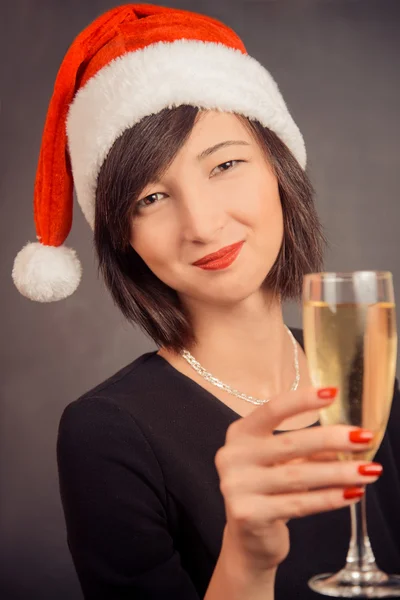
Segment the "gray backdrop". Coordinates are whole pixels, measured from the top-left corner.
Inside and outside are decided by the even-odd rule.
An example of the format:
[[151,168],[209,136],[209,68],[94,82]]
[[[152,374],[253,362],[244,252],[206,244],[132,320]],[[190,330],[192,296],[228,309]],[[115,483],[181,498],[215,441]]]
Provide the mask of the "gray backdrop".
[[[10,276],[14,256],[28,240],[35,241],[32,213],[32,191],[44,119],[57,69],[73,37],[101,12],[119,3],[108,0],[10,0],[1,10],[2,36],[0,195],[2,209],[0,223],[2,292],[0,478],[0,597],[4,600],[79,600],[81,596],[68,551],[58,491],[55,456],[56,433],[60,415],[65,405],[154,345],[139,332],[126,325],[97,277],[90,232],[78,208],[68,243],[78,251],[85,271],[80,289],[68,300],[47,305],[36,304],[18,295]],[[276,78],[293,115],[305,136],[312,178],[318,193],[318,208],[331,244],[325,265],[332,270],[387,269],[394,272],[397,294],[400,298],[400,266],[398,260],[399,182],[400,33],[400,2],[396,0],[338,0],[278,1],[179,0],[163,4],[204,12],[228,22],[243,38],[250,53],[263,62]],[[300,324],[300,316],[295,306],[287,307],[288,323]]]

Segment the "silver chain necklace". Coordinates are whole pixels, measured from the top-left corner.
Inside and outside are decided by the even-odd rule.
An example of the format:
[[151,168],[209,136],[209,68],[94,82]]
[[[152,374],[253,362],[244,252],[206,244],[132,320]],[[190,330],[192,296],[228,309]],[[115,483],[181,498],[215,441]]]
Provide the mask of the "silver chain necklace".
[[[271,399],[259,399],[242,393],[221,381],[210,373],[203,367],[200,364],[187,350],[182,350],[181,355],[191,366],[198,374],[213,385],[239,398],[257,405],[262,405],[267,403]],[[295,379],[290,391],[295,391],[298,387],[300,379],[300,374],[298,358],[298,347],[295,339],[290,330],[286,326],[286,329],[291,339],[293,346],[294,354]]]

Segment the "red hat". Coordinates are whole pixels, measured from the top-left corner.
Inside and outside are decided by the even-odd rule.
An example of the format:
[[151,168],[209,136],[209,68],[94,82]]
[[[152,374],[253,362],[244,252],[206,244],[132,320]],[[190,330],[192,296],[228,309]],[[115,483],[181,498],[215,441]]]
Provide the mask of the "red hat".
[[90,226],[94,229],[96,182],[101,166],[113,144],[122,133],[145,117],[166,108],[187,104],[201,108],[237,113],[258,121],[275,132],[287,146],[303,168],[307,160],[302,135],[291,117],[275,82],[267,70],[247,53],[241,40],[229,27],[210,17],[186,11],[143,4],[129,4],[111,10],[98,18],[79,34],[70,47],[59,69],[45,124],[34,190],[34,215],[38,242],[27,244],[16,257],[12,274],[15,285],[23,295],[33,300],[47,302],[66,298],[75,291],[81,279],[81,266],[74,250],[63,246],[72,224],[73,189],[74,185],[78,202]]

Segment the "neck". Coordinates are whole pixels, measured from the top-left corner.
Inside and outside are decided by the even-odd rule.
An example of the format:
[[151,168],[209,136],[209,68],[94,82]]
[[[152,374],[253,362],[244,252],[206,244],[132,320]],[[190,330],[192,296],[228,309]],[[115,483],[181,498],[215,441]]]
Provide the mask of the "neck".
[[273,300],[259,296],[250,298],[239,304],[231,307],[209,306],[189,310],[193,322],[197,343],[188,349],[205,369],[226,383],[246,393],[259,397],[269,397],[288,389],[295,376],[292,342],[284,325],[281,302],[277,299]]

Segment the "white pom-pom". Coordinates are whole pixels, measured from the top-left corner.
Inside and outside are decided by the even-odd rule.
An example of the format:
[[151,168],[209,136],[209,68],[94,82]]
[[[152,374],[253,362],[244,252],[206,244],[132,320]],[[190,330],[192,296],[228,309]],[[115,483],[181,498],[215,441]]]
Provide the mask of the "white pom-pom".
[[80,282],[82,271],[81,265],[74,250],[63,246],[47,246],[40,243],[28,243],[16,256],[12,273],[12,277],[15,285],[21,294],[32,300],[40,302],[49,302],[61,300],[73,294]]

